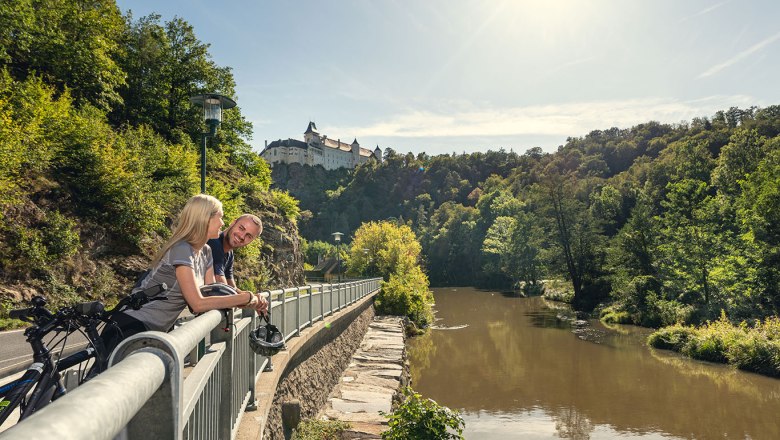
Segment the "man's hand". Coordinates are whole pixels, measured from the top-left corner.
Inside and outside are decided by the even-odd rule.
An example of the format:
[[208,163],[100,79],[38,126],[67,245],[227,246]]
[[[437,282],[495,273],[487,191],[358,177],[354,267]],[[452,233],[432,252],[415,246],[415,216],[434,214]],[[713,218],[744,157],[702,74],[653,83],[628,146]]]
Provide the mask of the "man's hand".
[[267,293],[263,292],[263,293],[257,293],[258,301],[255,307],[256,312],[263,315],[267,314],[269,306],[269,302],[267,298]]

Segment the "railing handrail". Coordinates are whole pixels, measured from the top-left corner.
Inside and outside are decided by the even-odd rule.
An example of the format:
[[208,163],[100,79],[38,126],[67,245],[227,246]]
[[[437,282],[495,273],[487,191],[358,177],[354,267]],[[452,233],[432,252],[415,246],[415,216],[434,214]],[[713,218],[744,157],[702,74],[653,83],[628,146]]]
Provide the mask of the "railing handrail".
[[[213,310],[193,318],[169,333],[143,332],[128,338],[113,353],[107,371],[0,434],[1,440],[55,437],[64,438],[88,438],[109,440],[124,431],[127,438],[233,438],[246,405],[253,403],[255,381],[271,360],[249,351],[247,333],[257,325],[258,319],[254,314],[234,316],[234,309],[225,313]],[[286,339],[299,335],[301,329],[308,327],[363,297],[379,290],[381,278],[372,278],[335,284],[312,284],[268,291],[272,309],[272,322],[279,327]],[[184,379],[184,364],[186,355],[197,356],[190,374]],[[213,347],[213,351],[200,350],[205,340]],[[200,405],[213,407],[214,411],[195,411]],[[294,332],[289,318],[295,318]],[[225,333],[224,326],[236,330]],[[307,305],[305,312],[301,306],[304,301]],[[295,296],[287,298],[287,294],[295,292]],[[210,417],[207,424],[200,419]],[[218,368],[224,362],[228,368]],[[295,307],[295,311],[286,311],[290,307]]]

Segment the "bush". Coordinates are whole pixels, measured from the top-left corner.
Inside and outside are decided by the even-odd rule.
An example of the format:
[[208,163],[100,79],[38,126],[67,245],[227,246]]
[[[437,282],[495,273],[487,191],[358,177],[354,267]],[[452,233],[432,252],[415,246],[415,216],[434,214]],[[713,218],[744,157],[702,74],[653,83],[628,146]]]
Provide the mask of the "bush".
[[381,434],[384,440],[401,440],[418,439],[422,440],[463,439],[462,433],[465,423],[460,415],[446,407],[438,404],[430,399],[425,399],[407,386],[403,391],[404,400],[389,417],[389,429]]
[[600,314],[600,320],[607,324],[632,324],[633,320],[629,312],[620,310],[616,307],[608,307],[603,310]]
[[740,369],[780,378],[780,341],[777,337],[780,329],[780,320],[776,317],[769,318],[752,328],[748,327],[746,323],[735,325],[729,322],[723,312],[718,320],[707,323],[699,328],[676,325],[658,330],[649,336],[648,343],[653,347],[678,351],[692,358],[716,362],[728,363]]
[[694,310],[692,306],[683,304],[675,300],[667,300],[660,298],[652,291],[647,297],[647,302],[646,311],[643,315],[642,320],[646,323],[655,323],[655,325],[664,325],[666,326],[690,322]]
[[271,190],[271,194],[273,199],[273,204],[285,218],[292,222],[295,222],[300,213],[299,202],[286,191]]
[[375,300],[375,306],[378,314],[407,316],[419,327],[425,327],[433,321],[432,307],[433,299],[426,276],[419,267],[415,266],[406,272],[391,275],[389,280],[381,283],[381,289]]
[[740,369],[775,377],[780,377],[780,341],[774,341],[768,340],[755,333],[751,333],[744,338],[735,342],[729,349],[727,354],[728,362]]
[[341,421],[327,421],[312,419],[304,419],[298,426],[293,433],[291,439],[294,440],[337,440],[341,438],[341,433],[352,426],[349,423]]
[[661,349],[667,349],[677,351],[681,351],[695,333],[695,329],[677,324],[672,326],[660,329],[649,336],[648,340],[648,344],[653,347]]

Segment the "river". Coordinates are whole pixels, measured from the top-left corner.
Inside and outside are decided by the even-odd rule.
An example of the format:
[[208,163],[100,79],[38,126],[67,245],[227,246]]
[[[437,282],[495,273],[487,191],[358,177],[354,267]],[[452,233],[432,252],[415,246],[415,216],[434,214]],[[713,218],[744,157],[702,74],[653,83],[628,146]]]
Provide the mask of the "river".
[[434,290],[436,318],[435,327],[422,336],[409,339],[408,346],[413,388],[423,395],[460,412],[466,423],[464,434],[467,439],[602,439],[625,438],[660,439],[780,439],[780,380],[739,371],[727,366],[691,360],[674,353],[650,348],[644,342],[651,330],[630,326],[606,327],[593,319],[583,328],[575,327],[566,306],[537,297],[523,298],[469,288],[438,288]]

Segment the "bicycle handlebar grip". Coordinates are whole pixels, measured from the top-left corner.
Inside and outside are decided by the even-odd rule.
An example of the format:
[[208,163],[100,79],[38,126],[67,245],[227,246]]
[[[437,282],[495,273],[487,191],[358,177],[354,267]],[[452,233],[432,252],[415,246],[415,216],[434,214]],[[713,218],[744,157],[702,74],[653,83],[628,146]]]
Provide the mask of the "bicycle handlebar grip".
[[99,301],[91,301],[77,304],[72,307],[78,314],[90,316],[95,315],[102,313],[106,309],[103,303]]
[[28,317],[33,310],[33,308],[25,308],[23,309],[18,309],[10,310],[9,312],[9,316],[11,319],[15,319],[24,320]]

